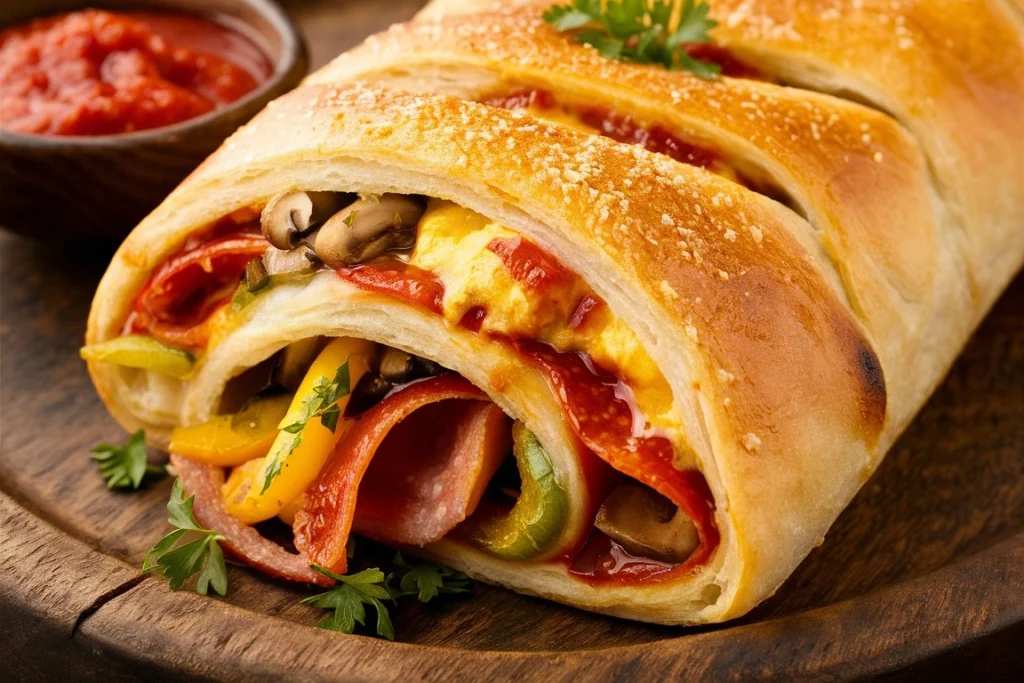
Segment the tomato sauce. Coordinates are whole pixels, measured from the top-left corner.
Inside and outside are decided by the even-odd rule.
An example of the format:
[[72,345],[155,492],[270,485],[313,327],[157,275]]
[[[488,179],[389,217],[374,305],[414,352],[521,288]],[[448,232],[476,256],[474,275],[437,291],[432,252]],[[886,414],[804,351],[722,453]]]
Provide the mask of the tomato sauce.
[[[720,157],[715,151],[685,142],[658,125],[646,126],[639,123],[630,116],[596,106],[565,106],[566,110],[576,115],[582,123],[597,130],[600,134],[619,142],[639,145],[652,152],[664,154],[678,161],[703,168],[710,168],[717,163],[721,163]],[[553,95],[549,91],[532,89],[486,98],[482,102],[487,105],[509,109],[533,107],[542,111],[553,109],[557,104]]]
[[479,332],[486,317],[487,312],[485,308],[480,306],[473,306],[467,310],[460,320],[459,325],[474,332]]
[[198,16],[149,13],[115,13],[97,10],[85,10],[34,21],[0,32],[0,128],[20,133],[65,136],[112,135],[172,125],[214,111],[242,98],[270,76],[273,67],[261,49],[238,29]]
[[618,582],[634,582],[647,581],[672,572],[676,565],[649,558],[635,557],[618,543],[594,527],[580,550],[572,558],[568,558],[571,573],[594,583],[610,580]]

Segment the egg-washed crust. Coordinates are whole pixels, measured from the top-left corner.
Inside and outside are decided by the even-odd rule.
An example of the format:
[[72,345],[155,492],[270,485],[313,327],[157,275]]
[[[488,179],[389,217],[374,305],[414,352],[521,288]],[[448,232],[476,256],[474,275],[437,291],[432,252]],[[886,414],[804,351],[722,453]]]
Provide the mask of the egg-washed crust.
[[[797,240],[799,218],[789,210],[724,179],[646,151],[532,119],[528,115],[447,98],[409,95],[358,85],[301,88],[274,103],[225,143],[126,239],[99,286],[86,337],[89,344],[117,336],[135,296],[151,271],[201,227],[235,209],[267,201],[274,192],[295,189],[350,189],[356,180],[330,171],[355,164],[392,189],[448,198],[521,231],[580,275],[637,334],[672,385],[689,440],[718,503],[717,522],[723,534],[721,572],[681,581],[680,591],[715,582],[720,590],[698,614],[687,604],[653,615],[640,600],[593,607],[642,619],[673,622],[712,621],[742,614],[773,591],[822,536],[871,470],[885,423],[885,385],[878,359],[834,283],[824,275],[828,261],[810,244]],[[94,363],[89,367],[105,401],[122,419],[116,370]],[[292,187],[295,178],[322,177],[320,187]],[[534,592],[563,594],[566,590],[533,588]]]
[[966,279],[956,240],[960,237],[935,193],[924,156],[909,133],[889,115],[845,100],[766,82],[725,78],[708,81],[688,73],[603,59],[595,50],[571,41],[545,23],[536,12],[518,11],[400,24],[370,38],[309,77],[307,84],[359,79],[422,92],[440,92],[473,100],[532,87],[551,91],[559,102],[603,107],[665,129],[690,142],[716,150],[751,176],[767,179],[787,193],[810,221],[792,223],[807,235],[816,235],[844,286],[844,290],[879,354],[887,376],[901,375],[889,388],[889,443],[901,431],[952,362],[979,312],[962,290]]
[[[720,22],[711,34],[715,42],[784,83],[804,89],[832,93],[892,114],[908,128],[925,152],[942,204],[957,232],[955,241],[968,277],[965,293],[974,315],[967,329],[973,328],[1020,266],[1024,253],[1024,190],[1024,25],[1017,0],[835,0],[709,0],[710,16]],[[418,16],[424,20],[488,10],[523,11],[536,18],[555,2],[547,0],[434,0]]]

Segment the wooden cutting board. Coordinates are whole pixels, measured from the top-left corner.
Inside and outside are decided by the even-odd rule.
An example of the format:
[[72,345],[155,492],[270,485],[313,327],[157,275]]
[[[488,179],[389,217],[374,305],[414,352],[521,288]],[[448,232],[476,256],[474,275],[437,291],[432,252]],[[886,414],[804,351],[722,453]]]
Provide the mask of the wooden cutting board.
[[[165,532],[168,478],[135,494],[108,493],[87,453],[99,441],[122,442],[126,437],[105,413],[77,356],[92,293],[110,254],[68,253],[6,235],[0,239],[0,680],[149,681],[211,678],[252,682],[290,675],[306,680],[343,679],[449,680],[666,679],[847,679],[878,675],[924,680],[990,677],[1024,669],[1024,420],[1024,277],[1018,278],[969,344],[951,374],[828,535],[775,596],[736,623],[697,629],[656,627],[595,615],[479,584],[468,599],[439,600],[425,606],[412,600],[393,612],[398,643],[313,629],[321,613],[298,602],[305,592],[231,565],[226,600],[170,591],[161,580],[141,576],[139,569],[145,551]],[[314,64],[321,64],[365,35],[414,13],[418,0],[385,3],[291,2],[290,8],[308,32]]]

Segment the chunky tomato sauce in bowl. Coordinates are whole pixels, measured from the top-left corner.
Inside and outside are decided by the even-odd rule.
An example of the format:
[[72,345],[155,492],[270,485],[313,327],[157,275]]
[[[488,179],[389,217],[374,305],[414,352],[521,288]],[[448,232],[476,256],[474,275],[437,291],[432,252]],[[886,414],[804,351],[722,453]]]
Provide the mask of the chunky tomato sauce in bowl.
[[1,4],[0,12],[0,227],[61,245],[119,241],[228,136],[274,98],[296,86],[308,69],[306,50],[299,31],[280,8],[269,0],[37,0]]

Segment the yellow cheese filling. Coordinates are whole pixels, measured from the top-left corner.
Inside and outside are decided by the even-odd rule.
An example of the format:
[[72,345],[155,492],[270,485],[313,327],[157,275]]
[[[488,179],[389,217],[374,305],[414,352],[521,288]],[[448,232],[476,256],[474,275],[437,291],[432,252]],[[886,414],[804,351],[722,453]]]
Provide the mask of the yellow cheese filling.
[[599,367],[614,373],[632,389],[638,407],[654,428],[678,427],[679,423],[672,410],[672,392],[660,370],[633,332],[604,305],[593,310],[579,327],[570,327],[569,322],[579,301],[592,291],[582,279],[573,274],[569,286],[547,288],[540,292],[513,278],[500,256],[487,248],[494,239],[517,238],[518,234],[472,211],[446,201],[432,200],[418,226],[418,239],[409,263],[432,272],[444,284],[443,316],[456,325],[476,306],[486,311],[479,332],[515,338],[529,338],[550,344],[560,352],[586,352]]

